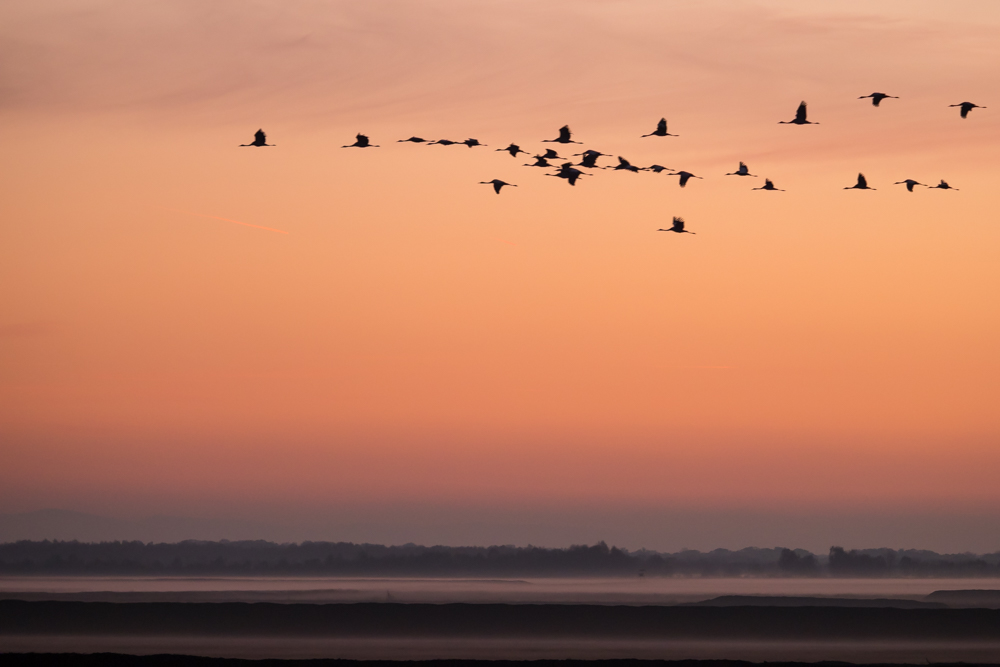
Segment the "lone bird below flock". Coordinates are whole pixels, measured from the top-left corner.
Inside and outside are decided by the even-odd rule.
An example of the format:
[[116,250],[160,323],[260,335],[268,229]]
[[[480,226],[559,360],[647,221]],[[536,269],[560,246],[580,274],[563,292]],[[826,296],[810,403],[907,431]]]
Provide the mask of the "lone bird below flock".
[[863,173],[859,173],[858,176],[857,183],[853,186],[843,188],[846,189],[861,189],[876,190],[868,186],[867,181]]
[[942,179],[938,185],[934,186],[927,186],[933,189],[946,189],[944,190],[950,189],[958,191],[958,189],[950,186],[947,182]]
[[905,184],[908,192],[913,192],[914,186],[919,185],[926,187],[930,187],[917,181],[912,179],[907,179],[900,182],[893,183],[896,184]]
[[897,97],[878,92],[876,92],[869,95],[859,97],[858,99],[864,99],[871,98],[873,107],[879,107],[881,101],[888,98],[895,99],[900,99]]
[[695,178],[702,179],[702,177],[697,176],[689,172],[683,170],[669,175],[676,175],[680,177],[679,184],[681,188],[685,187],[687,183],[691,178]]
[[776,188],[773,183],[770,179],[765,179],[765,184],[761,187],[756,188],[752,188],[752,190],[780,191],[784,192],[784,190]]
[[960,107],[960,115],[963,119],[967,118],[968,114],[972,109],[977,108],[985,109],[987,107],[982,107],[970,102],[964,102],[959,104],[949,105],[949,107]]
[[559,129],[559,135],[556,139],[548,140],[541,140],[544,142],[553,142],[566,144],[573,143],[582,143],[571,140],[572,133],[568,125],[565,125]]
[[505,186],[518,187],[514,184],[510,184],[498,179],[494,179],[487,182],[480,182],[480,184],[485,184],[492,185],[494,190],[496,194],[500,194],[501,188]]
[[356,140],[354,144],[342,146],[343,147],[357,147],[361,148],[374,147],[378,147],[380,146],[370,144],[369,136],[360,133],[356,135]]
[[642,138],[653,136],[665,137],[668,136],[680,136],[678,135],[670,134],[667,130],[667,122],[665,118],[661,118],[657,125],[656,130],[650,134],[642,135]]
[[266,135],[262,129],[260,129],[254,133],[254,141],[248,144],[239,145],[242,147],[266,147],[275,146],[266,143]]
[[726,175],[748,176],[755,177],[757,175],[750,174],[747,165],[741,161],[738,168],[736,172],[728,173]]
[[674,216],[672,222],[672,227],[664,229],[663,228],[656,230],[658,231],[682,233],[696,234],[693,232],[691,232],[684,229],[685,225],[685,221],[682,218]]
[[818,123],[807,120],[807,105],[805,101],[802,101],[797,109],[795,118],[790,121],[779,121],[779,124],[795,124],[799,125],[808,124],[820,124]]

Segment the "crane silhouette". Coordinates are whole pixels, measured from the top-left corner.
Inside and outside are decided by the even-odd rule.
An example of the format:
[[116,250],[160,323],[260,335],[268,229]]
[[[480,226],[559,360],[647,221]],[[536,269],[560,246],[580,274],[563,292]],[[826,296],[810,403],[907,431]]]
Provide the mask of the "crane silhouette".
[[457,142],[465,145],[470,148],[477,146],[486,146],[485,144],[481,144],[477,139],[469,138],[461,142]]
[[913,192],[914,186],[919,185],[926,187],[931,187],[912,179],[907,179],[893,184],[905,184],[906,188],[908,192]]
[[262,129],[258,129],[255,133],[253,142],[247,144],[243,144],[239,147],[272,147],[275,145],[266,143],[266,134]]
[[967,118],[968,114],[972,109],[977,108],[985,109],[987,107],[982,107],[973,103],[969,102],[964,102],[959,104],[949,105],[949,107],[960,107],[960,115],[963,119]]
[[461,144],[465,142],[458,142],[446,139],[441,139],[439,140],[431,141],[426,145],[443,145],[448,146],[452,145]]
[[958,191],[958,189],[950,186],[947,182],[942,179],[938,185],[934,186],[928,186],[932,189],[954,190]]
[[843,189],[860,189],[875,190],[875,188],[870,188],[867,183],[867,181],[862,172],[858,174],[857,182],[854,186],[846,187]]
[[575,154],[573,155],[582,157],[580,165],[586,168],[601,168],[596,165],[596,160],[602,156],[611,156],[594,150],[587,150],[580,154]]
[[517,187],[516,185],[508,183],[498,179],[494,179],[486,182],[479,182],[482,184],[492,185],[494,190],[496,194],[500,194],[502,187],[506,186]]
[[898,97],[889,95],[879,92],[875,92],[869,95],[859,97],[858,99],[864,99],[871,98],[873,107],[878,107],[883,100],[888,98],[895,99],[899,99]]
[[427,141],[422,138],[414,136],[409,137],[411,138],[401,140],[397,140],[397,142],[423,143]]
[[801,101],[797,109],[795,118],[790,121],[779,121],[779,124],[795,124],[799,125],[810,124],[819,124],[819,123],[807,120],[807,105],[805,101]]
[[687,183],[691,178],[695,178],[702,179],[702,177],[698,176],[683,170],[669,175],[677,175],[680,177],[679,184],[681,188],[685,187]]
[[350,147],[366,148],[369,147],[378,147],[380,146],[370,144],[369,136],[359,133],[356,136],[356,140],[354,144],[342,146],[343,148]]
[[543,155],[546,159],[550,160],[559,159],[565,159],[558,155],[557,151],[554,149],[547,149]]
[[752,190],[780,191],[784,191],[783,189],[779,189],[774,186],[773,182],[769,179],[765,179],[765,183],[762,187],[752,188]]
[[544,156],[540,155],[533,156],[536,161],[532,164],[526,164],[523,166],[538,167],[553,167]]
[[527,154],[527,151],[523,151],[517,144],[511,143],[508,147],[504,148],[494,149],[498,152],[504,151],[509,152],[511,156],[516,158],[519,153],[523,153]]
[[573,187],[580,176],[587,175],[574,167],[571,163],[568,162],[561,165],[559,172],[555,174],[545,174],[547,175],[565,179]]
[[571,141],[571,137],[572,133],[568,125],[565,125],[559,129],[559,135],[556,139],[548,140],[541,140],[544,142],[553,142],[565,144],[575,143],[578,144],[582,142]]
[[642,135],[641,134],[642,138],[653,136],[663,137],[670,136],[680,136],[678,135],[670,134],[667,129],[667,121],[665,118],[661,118],[657,125],[656,129],[652,133],[648,134]]
[[731,173],[727,173],[726,175],[749,176],[753,177],[757,177],[756,175],[750,174],[747,166],[744,162],[740,161],[737,171]]
[[[655,164],[646,168],[646,170],[652,171],[657,174],[666,171],[673,172],[673,169],[662,166],[662,165]],[[667,175],[672,175],[671,173]]]
[[637,173],[641,169],[633,165],[627,160],[619,155],[617,165],[613,167],[605,167],[606,169],[621,170],[625,170],[629,171],[633,173]]
[[683,233],[696,234],[685,229],[685,221],[680,217],[674,216],[672,222],[672,226],[669,228],[662,228],[656,231],[668,232]]

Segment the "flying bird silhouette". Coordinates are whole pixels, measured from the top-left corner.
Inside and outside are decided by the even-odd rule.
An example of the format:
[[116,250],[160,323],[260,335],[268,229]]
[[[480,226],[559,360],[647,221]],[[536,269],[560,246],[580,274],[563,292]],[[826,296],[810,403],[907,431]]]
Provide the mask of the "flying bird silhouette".
[[931,187],[912,179],[907,179],[900,182],[893,183],[896,184],[905,184],[908,192],[913,192],[914,186],[919,185],[926,187]]
[[568,181],[570,185],[574,185],[580,176],[587,175],[574,167],[571,163],[568,162],[561,165],[559,172],[555,174],[545,174],[547,175],[562,178]]
[[739,166],[736,172],[728,173],[725,175],[749,176],[753,177],[757,177],[756,175],[750,174],[747,166],[744,162],[740,161]]
[[973,103],[969,102],[964,102],[959,104],[949,105],[949,107],[960,107],[960,115],[963,119],[967,118],[968,114],[972,109],[977,108],[985,109],[987,107],[982,107]]
[[578,144],[582,142],[571,141],[571,137],[572,133],[568,125],[565,125],[559,129],[559,135],[556,139],[548,140],[541,140],[544,142],[553,142],[565,144],[574,143]]
[[687,183],[691,178],[695,178],[702,179],[702,177],[697,176],[689,172],[683,170],[669,175],[677,175],[680,177],[679,184],[681,188],[685,187]]
[[580,165],[586,168],[601,168],[596,165],[596,160],[602,156],[611,156],[594,150],[587,150],[582,153],[573,155],[582,157]]
[[667,129],[667,121],[665,118],[661,118],[657,125],[656,129],[650,134],[642,135],[641,134],[642,138],[653,136],[665,137],[668,136],[680,136],[678,135],[670,134]]
[[900,99],[897,97],[878,92],[876,92],[869,95],[859,97],[858,99],[864,99],[871,98],[873,106],[878,107],[883,100],[888,98],[895,99]]
[[[674,170],[661,165],[655,164],[644,169],[651,171],[655,173],[660,173],[666,171],[673,172]],[[671,173],[667,175],[672,175]]]
[[496,194],[500,194],[501,188],[505,186],[517,187],[516,185],[508,183],[498,179],[494,179],[487,182],[479,182],[482,184],[492,185],[494,190]]
[[656,230],[659,231],[668,232],[683,233],[696,234],[685,229],[685,222],[682,218],[674,216],[672,222],[672,227],[668,228],[663,228]]
[[950,186],[947,182],[942,179],[938,185],[934,186],[927,186],[933,189],[945,189],[945,190],[949,189],[958,191],[958,189]]
[[867,181],[863,173],[859,173],[858,176],[857,182],[854,186],[846,187],[843,189],[862,189],[875,190],[875,188],[870,188],[867,183]]
[[637,173],[641,169],[633,165],[627,160],[619,155],[617,165],[613,167],[605,167],[606,169],[621,170],[625,170],[629,171],[633,173]]
[[557,151],[554,149],[547,149],[543,155],[546,159],[550,160],[559,159],[565,159],[558,155]]
[[239,145],[242,147],[273,147],[274,145],[266,143],[266,136],[265,132],[261,129],[260,129],[254,133],[254,141],[248,144]]
[[477,139],[469,138],[459,143],[460,143],[465,145],[470,148],[477,146],[486,146],[485,144],[481,144]]
[[397,140],[397,142],[424,143],[426,140],[422,138],[414,136],[409,137],[411,138],[401,140]]
[[765,184],[761,187],[756,188],[752,188],[752,190],[783,191],[785,190],[776,188],[773,183],[770,179],[765,179]]
[[535,163],[530,164],[526,164],[523,166],[536,167],[553,167],[544,156],[540,155],[535,155],[534,158],[536,160]]
[[426,145],[443,145],[448,146],[452,145],[461,144],[465,142],[458,142],[446,139],[441,139],[439,140],[431,141]]
[[779,121],[779,124],[795,124],[799,125],[810,124],[820,124],[818,123],[807,120],[807,105],[805,101],[802,101],[797,109],[795,118],[790,121]]
[[356,140],[354,144],[342,146],[343,147],[357,147],[361,148],[372,147],[378,147],[380,146],[370,144],[369,136],[359,133],[356,136]]
[[527,151],[523,151],[517,144],[511,143],[508,147],[496,149],[496,151],[500,152],[504,151],[509,152],[512,157],[517,157],[518,153],[523,153],[527,154]]

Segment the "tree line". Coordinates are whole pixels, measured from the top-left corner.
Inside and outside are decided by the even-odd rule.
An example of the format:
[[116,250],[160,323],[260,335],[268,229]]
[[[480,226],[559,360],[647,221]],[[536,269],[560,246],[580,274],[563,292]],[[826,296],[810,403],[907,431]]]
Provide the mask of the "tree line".
[[285,544],[262,541],[185,541],[177,543],[44,541],[0,543],[0,575],[110,575],[331,576],[624,576],[716,576],[951,577],[1000,577],[1000,553],[986,555],[964,554],[943,555],[928,551],[880,549],[852,550],[834,547],[821,557],[806,550],[785,548],[700,551],[687,550],[669,554],[646,550],[630,551],[602,543],[558,548],[501,546],[463,547],[308,542]]

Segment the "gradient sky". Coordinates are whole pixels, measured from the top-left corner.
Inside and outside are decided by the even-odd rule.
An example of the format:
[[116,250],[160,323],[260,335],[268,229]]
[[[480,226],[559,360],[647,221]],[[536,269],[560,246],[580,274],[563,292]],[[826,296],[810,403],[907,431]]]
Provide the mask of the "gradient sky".
[[[0,8],[0,398],[0,513],[56,507],[121,517],[161,514],[303,526],[302,537],[400,542],[565,544],[609,538],[626,547],[884,546],[1000,550],[1000,2],[675,2],[671,0],[180,1],[8,0]],[[571,187],[493,149],[513,141],[534,152],[566,122],[585,147],[704,175],[683,190],[667,175],[602,172]],[[412,134],[429,138],[479,138],[489,149],[396,144]],[[724,177],[741,160],[788,192],[751,192],[763,180]],[[934,184],[943,177],[961,191],[917,190],[892,184],[907,177]],[[818,126],[783,126],[804,98]],[[641,139],[665,115],[677,137]],[[240,148],[260,126],[277,148]],[[383,148],[341,150],[360,130]],[[657,234],[677,214],[696,235]],[[963,120],[948,105],[968,100],[986,106]],[[875,91],[901,96],[876,108],[857,97]],[[498,196],[477,182],[494,178],[519,184]],[[845,191],[862,170],[877,192]]]

